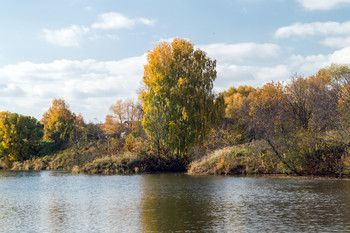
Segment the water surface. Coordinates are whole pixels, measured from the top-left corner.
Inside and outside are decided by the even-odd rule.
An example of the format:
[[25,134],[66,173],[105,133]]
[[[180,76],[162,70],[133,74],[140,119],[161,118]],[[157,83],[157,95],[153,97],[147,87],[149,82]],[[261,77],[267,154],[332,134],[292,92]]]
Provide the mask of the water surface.
[[68,173],[48,171],[38,172],[16,172],[0,171],[0,232],[176,232],[323,232],[350,232],[350,182],[338,180],[311,180],[266,178],[228,177],[202,176],[191,176],[180,174],[135,175],[131,176],[102,176],[72,175]]

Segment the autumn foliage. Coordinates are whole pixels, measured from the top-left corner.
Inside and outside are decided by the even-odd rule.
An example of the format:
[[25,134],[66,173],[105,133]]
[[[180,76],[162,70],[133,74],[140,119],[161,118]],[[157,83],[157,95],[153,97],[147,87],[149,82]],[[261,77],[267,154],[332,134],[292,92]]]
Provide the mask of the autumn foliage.
[[68,106],[63,99],[54,99],[52,102],[52,106],[48,110],[48,111],[44,113],[42,118],[40,122],[44,125],[44,140],[52,140],[56,142],[60,141],[60,140],[64,141],[68,140],[70,132],[72,131],[76,118],[75,114],[70,111]]
[[0,112],[0,158],[4,158],[9,161],[22,161],[30,158],[35,155],[38,151],[39,147],[39,143],[43,135],[42,128],[39,122],[35,118],[27,116],[20,115],[16,113],[4,112]]
[[189,41],[184,39],[176,38],[171,43],[163,42],[157,44],[154,50],[148,52],[147,57],[147,64],[144,69],[144,74],[143,79],[144,87],[140,94],[145,114],[143,121],[143,125],[148,135],[159,154],[161,150],[166,149],[173,155],[182,160],[184,164],[188,163],[190,158],[188,152],[193,145],[203,143],[211,128],[216,122],[222,118],[224,111],[224,102],[222,97],[217,97],[213,92],[213,84],[216,77],[216,61],[209,58],[204,51],[198,49],[194,49],[194,45]]
[[64,99],[54,99],[39,123],[35,118],[14,113],[0,112],[0,167],[8,167],[13,163],[13,169],[64,169],[78,172],[111,174],[120,172],[125,173],[163,171],[177,171],[189,168],[190,171],[217,174],[240,174],[283,173],[303,175],[350,175],[350,67],[346,65],[331,65],[310,76],[292,75],[287,82],[272,81],[260,87],[242,86],[229,88],[221,93],[214,93],[213,86],[216,79],[216,61],[209,58],[205,52],[195,48],[191,41],[176,37],[171,43],[163,42],[157,44],[153,50],[147,52],[147,63],[144,67],[143,84],[138,100],[117,100],[110,107],[104,123],[85,123],[82,115],[73,113]]

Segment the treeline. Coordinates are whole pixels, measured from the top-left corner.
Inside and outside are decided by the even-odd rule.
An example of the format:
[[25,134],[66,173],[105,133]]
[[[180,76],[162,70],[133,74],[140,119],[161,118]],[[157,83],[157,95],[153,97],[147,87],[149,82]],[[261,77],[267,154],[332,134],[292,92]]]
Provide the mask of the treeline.
[[314,75],[304,77],[296,74],[287,83],[271,82],[260,88],[246,86],[232,87],[218,95],[213,92],[213,84],[216,78],[216,61],[211,60],[202,50],[196,49],[190,41],[177,38],[171,43],[161,42],[148,54],[143,79],[143,87],[137,100],[118,100],[110,108],[110,113],[103,124],[86,123],[81,115],[72,113],[63,99],[54,99],[52,105],[39,121],[32,117],[23,116],[16,113],[2,112],[0,116],[0,167],[11,169],[54,169],[71,170],[75,172],[112,174],[121,173],[171,171],[188,170],[193,173],[238,174],[261,173],[284,173],[304,175],[343,175],[350,174],[349,142],[350,144],[350,68],[345,65],[332,65],[319,71]]
[[[349,155],[350,135],[350,68],[346,65],[334,65],[320,70],[314,75],[306,77],[295,74],[287,83],[277,82],[266,83],[262,88],[254,88],[246,86],[241,86],[237,88],[232,87],[224,92],[226,107],[226,131],[221,129],[213,132],[219,142],[222,137],[224,142],[229,142],[246,145],[233,147],[231,151],[224,151],[219,155],[215,155],[200,162],[193,163],[192,172],[225,173],[286,173],[304,175],[337,175],[341,176],[350,172],[350,159]],[[258,143],[259,139],[264,141]]]

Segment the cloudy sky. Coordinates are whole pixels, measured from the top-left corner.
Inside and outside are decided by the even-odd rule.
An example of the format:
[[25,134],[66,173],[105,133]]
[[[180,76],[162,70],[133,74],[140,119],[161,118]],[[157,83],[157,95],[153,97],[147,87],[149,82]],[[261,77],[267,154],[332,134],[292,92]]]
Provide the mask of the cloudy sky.
[[216,93],[225,90],[232,86],[245,85],[260,86],[272,80],[288,80],[294,73],[309,75],[332,63],[350,63],[350,0],[182,0],[171,1],[143,0],[130,0],[126,1],[110,0],[18,0],[0,2],[0,110],[14,112],[35,117],[40,120],[42,115],[49,107],[53,98],[64,98],[74,113],[82,113],[86,121],[103,122],[110,105],[120,98],[136,98],[141,83],[147,50],[152,50],[156,43],[176,37],[188,38],[199,48],[207,52],[210,58],[217,60],[218,77],[215,83]]

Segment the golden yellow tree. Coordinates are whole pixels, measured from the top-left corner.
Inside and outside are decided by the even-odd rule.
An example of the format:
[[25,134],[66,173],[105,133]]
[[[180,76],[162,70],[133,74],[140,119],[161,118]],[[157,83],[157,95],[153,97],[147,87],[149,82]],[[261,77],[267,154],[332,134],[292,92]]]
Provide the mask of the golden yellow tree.
[[2,157],[11,161],[15,161],[28,159],[35,154],[38,148],[40,140],[41,140],[43,135],[42,128],[39,122],[33,117],[26,116],[20,115],[16,113],[4,112],[0,112],[0,158]]
[[76,118],[75,114],[70,111],[68,106],[63,99],[54,99],[52,102],[52,106],[48,110],[48,111],[44,113],[42,118],[40,122],[44,125],[44,140],[51,140],[56,142],[60,141],[64,141],[68,140],[70,134],[73,129]]
[[211,126],[218,119],[222,118],[224,113],[224,101],[222,97],[217,98],[213,91],[213,83],[216,78],[216,61],[209,58],[204,51],[197,49],[195,50],[193,45],[190,41],[176,37],[171,44],[166,42],[159,43],[153,50],[148,52],[147,58],[148,64],[145,66],[143,80],[145,86],[140,95],[143,105],[145,116],[143,120],[143,124],[149,136],[154,143],[159,145],[163,141],[173,154],[179,158],[181,157],[183,162],[187,163],[189,158],[187,152],[192,145],[201,143],[208,133]]

